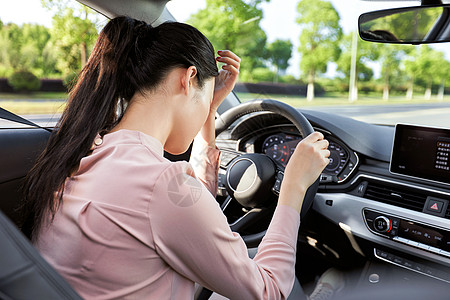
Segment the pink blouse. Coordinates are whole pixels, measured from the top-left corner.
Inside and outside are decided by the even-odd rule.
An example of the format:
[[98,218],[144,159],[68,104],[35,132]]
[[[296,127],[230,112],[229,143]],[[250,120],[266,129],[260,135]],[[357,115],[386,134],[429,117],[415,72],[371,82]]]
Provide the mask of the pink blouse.
[[196,162],[171,162],[163,157],[163,147],[158,140],[139,131],[122,130],[104,135],[102,144],[95,147],[92,154],[82,159],[77,173],[66,181],[63,203],[53,222],[42,230],[36,245],[42,254],[83,298],[91,299],[194,299],[194,282],[232,299],[282,299],[288,297],[293,285],[297,235],[300,222],[299,214],[289,206],[278,206],[265,237],[259,246],[257,255],[251,260],[248,256],[246,247],[240,236],[230,230],[227,221],[214,197],[217,184],[217,175],[220,152],[197,138],[194,144],[192,156]]

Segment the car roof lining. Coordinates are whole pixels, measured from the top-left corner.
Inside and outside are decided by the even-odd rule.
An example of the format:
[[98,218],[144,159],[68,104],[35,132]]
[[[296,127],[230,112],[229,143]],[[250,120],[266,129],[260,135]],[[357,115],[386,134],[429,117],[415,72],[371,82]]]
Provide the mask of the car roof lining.
[[125,1],[121,0],[76,0],[79,2],[89,7],[110,19],[119,16],[128,16],[152,24],[160,18],[161,14],[165,14],[170,13],[165,9],[166,3],[170,0],[129,0]]

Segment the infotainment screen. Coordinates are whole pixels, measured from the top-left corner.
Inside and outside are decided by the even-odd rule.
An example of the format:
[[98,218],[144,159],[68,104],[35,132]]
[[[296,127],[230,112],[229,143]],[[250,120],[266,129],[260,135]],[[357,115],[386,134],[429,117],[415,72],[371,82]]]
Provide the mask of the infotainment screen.
[[450,183],[450,129],[436,128],[402,124],[397,124],[396,126],[390,166],[390,171],[397,174],[409,176],[445,183]]

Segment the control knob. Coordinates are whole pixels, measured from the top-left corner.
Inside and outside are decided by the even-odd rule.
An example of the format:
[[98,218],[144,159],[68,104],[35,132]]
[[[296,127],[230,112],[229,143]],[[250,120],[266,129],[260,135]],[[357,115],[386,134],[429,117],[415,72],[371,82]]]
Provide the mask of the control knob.
[[388,218],[384,216],[378,216],[374,221],[374,228],[377,232],[382,233],[388,233],[392,228],[392,223],[389,218]]

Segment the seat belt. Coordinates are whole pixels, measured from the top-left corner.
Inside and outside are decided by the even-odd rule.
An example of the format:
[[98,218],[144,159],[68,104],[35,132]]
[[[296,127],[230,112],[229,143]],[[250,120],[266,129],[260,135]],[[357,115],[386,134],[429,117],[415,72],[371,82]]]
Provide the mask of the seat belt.
[[34,127],[40,128],[45,130],[49,132],[52,132],[53,130],[49,128],[43,127],[35,123],[6,110],[0,107],[0,119],[4,119],[10,121],[27,125]]

